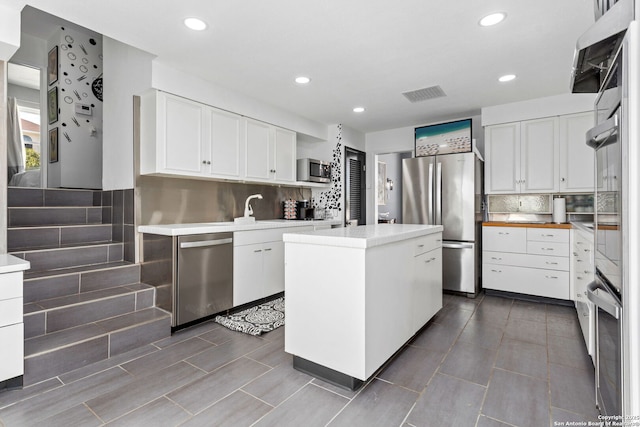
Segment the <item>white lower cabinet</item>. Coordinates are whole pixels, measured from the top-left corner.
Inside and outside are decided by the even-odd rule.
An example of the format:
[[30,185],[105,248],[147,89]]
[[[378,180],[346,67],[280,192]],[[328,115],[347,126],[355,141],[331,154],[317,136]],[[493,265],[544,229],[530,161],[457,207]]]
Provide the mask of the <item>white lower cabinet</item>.
[[412,320],[412,331],[415,333],[427,323],[442,307],[442,247],[427,252],[414,257],[414,264],[413,287],[411,294]]
[[10,255],[0,255],[0,269],[4,271],[0,273],[0,350],[0,384],[4,381],[22,376],[24,372],[24,335],[23,312],[23,270],[29,269],[29,263]]
[[284,291],[284,243],[281,236],[285,233],[308,231],[313,230],[314,226],[284,228],[238,232],[234,233],[233,300],[233,305],[237,306],[276,294]]
[[569,229],[510,227],[504,227],[484,226],[483,231],[483,285],[484,289],[491,289],[568,300],[570,299]]
[[594,280],[594,241],[593,232],[589,232],[576,229],[572,231],[572,250],[571,254],[572,270],[572,298],[575,303],[578,318],[588,352],[595,361],[595,320],[594,305],[587,298],[587,285]]

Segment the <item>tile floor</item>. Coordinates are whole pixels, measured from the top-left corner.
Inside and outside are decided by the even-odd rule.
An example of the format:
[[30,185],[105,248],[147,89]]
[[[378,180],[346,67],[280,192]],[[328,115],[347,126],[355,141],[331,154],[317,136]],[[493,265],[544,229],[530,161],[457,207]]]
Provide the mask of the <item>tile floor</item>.
[[346,391],[292,369],[291,356],[283,352],[284,327],[258,338],[227,330],[210,321],[129,353],[60,376],[20,390],[0,392],[0,426],[216,426],[402,426],[554,426],[556,422],[597,420],[594,398],[593,368],[581,337],[575,310],[569,307],[526,302],[493,296],[481,296],[474,300],[445,294],[445,306],[403,351],[358,392]]

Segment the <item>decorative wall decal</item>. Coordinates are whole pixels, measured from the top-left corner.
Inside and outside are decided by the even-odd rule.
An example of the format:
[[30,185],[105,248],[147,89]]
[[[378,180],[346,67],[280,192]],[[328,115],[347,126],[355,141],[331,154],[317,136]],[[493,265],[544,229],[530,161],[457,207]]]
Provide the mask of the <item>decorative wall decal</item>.
[[80,123],[78,121],[75,117],[72,117],[72,121],[79,127],[80,127]]
[[69,143],[73,141],[71,139],[67,132],[63,132],[64,137],[66,138]]
[[66,51],[68,48],[68,46],[64,44],[63,44],[59,47],[63,50]]
[[314,207],[321,209],[329,209],[341,211],[342,191],[342,125],[339,123],[336,139],[337,140],[336,147],[333,151],[333,157],[331,163],[331,187],[329,190],[320,192],[317,198],[314,198]]
[[71,84],[72,82],[70,78],[65,78],[65,83],[67,84]]
[[77,81],[81,81],[86,79],[88,77],[85,75],[83,75],[79,77],[78,76]]
[[102,74],[100,74],[100,76],[94,80],[91,86],[92,87],[92,91],[95,96],[98,100],[103,101],[103,87]]
[[49,130],[49,163],[53,163],[58,162],[58,128],[56,127]]
[[49,124],[55,123],[58,119],[58,90],[57,86],[49,90],[47,96],[48,112],[48,116]]
[[70,44],[74,42],[74,40],[72,36],[68,35],[65,36],[65,41],[67,41],[67,43],[71,43]]
[[82,100],[82,99],[78,91],[74,89],[74,94],[75,94],[77,99],[80,101]]
[[79,68],[81,72],[85,73],[88,72],[88,68],[84,65],[81,65]]
[[54,83],[58,80],[58,46],[54,46],[48,53],[48,85],[52,85]]
[[87,51],[83,44],[80,44],[79,46],[81,50],[82,50],[85,55],[88,55]]
[[88,94],[85,92],[83,92],[82,95],[84,98],[88,97]]
[[69,104],[73,103],[73,99],[72,97],[67,95],[67,96],[64,97],[64,99],[65,103]]
[[68,58],[72,60],[75,60],[76,59],[76,55],[72,52],[68,52],[67,55]]
[[90,44],[94,46],[96,45],[96,40],[92,38],[90,38],[89,41]]
[[82,62],[85,64],[89,64],[87,63],[89,62],[87,58],[82,58]]

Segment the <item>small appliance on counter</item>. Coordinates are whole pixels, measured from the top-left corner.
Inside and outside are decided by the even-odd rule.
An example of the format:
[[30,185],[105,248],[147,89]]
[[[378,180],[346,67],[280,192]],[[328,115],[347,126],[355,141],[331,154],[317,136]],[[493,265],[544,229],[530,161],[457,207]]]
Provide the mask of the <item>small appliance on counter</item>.
[[329,162],[306,158],[297,160],[297,180],[301,181],[323,183],[329,183],[331,180],[331,166]]
[[283,201],[283,218],[287,220],[296,220],[297,218],[297,203],[296,201],[292,199],[288,199],[288,200]]
[[566,223],[566,205],[565,198],[553,198],[553,204],[552,221],[557,224]]
[[297,206],[296,210],[298,215],[296,215],[298,220],[311,220],[315,219],[315,212],[314,214],[315,209],[313,208],[308,200],[297,200]]

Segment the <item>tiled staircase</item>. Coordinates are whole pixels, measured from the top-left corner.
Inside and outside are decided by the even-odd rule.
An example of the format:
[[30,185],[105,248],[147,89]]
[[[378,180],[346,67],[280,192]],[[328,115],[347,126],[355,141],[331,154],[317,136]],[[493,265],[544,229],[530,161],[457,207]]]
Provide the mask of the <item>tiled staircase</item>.
[[9,188],[7,241],[10,253],[31,262],[31,269],[25,272],[24,290],[25,362],[24,384],[32,384],[119,354],[170,335],[170,314],[155,307],[155,288],[140,282],[140,265],[124,260],[125,246],[122,229],[123,204],[113,203],[112,192],[80,190],[27,189]]

